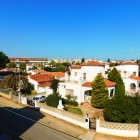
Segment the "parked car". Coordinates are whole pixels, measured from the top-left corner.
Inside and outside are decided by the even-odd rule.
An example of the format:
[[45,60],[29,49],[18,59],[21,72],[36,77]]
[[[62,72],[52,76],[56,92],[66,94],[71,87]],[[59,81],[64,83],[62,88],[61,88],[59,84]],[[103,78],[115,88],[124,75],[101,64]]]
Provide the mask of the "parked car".
[[46,97],[42,95],[35,95],[37,96],[33,97],[32,102],[34,105],[35,101],[41,102],[42,103],[46,101]]

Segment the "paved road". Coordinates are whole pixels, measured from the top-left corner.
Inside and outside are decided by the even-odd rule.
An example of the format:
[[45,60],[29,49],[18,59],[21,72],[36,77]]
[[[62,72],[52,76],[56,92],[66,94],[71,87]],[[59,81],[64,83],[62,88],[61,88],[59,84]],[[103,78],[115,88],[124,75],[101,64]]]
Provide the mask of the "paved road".
[[[40,119],[44,117],[43,114],[40,114],[38,117],[32,118],[30,120],[29,116],[25,117],[23,109],[15,109],[7,107],[0,107],[0,132],[1,134],[5,134],[14,140],[18,140],[22,139],[27,140],[79,140],[79,139],[64,133],[57,130],[41,123],[37,122]],[[19,113],[20,111],[22,115],[18,115]],[[18,111],[18,114],[17,113]]]

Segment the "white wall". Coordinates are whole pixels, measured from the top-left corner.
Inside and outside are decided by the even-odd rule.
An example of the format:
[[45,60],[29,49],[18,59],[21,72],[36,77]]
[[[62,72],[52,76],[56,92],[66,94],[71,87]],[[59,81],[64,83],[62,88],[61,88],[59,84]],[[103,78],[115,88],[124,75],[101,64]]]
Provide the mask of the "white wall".
[[89,82],[93,81],[93,79],[98,75],[96,74],[100,73],[104,76],[102,77],[105,77],[105,67],[103,66],[83,66],[81,67],[82,73],[82,77],[81,77],[83,81],[83,73],[86,73],[86,81],[91,81]]
[[[98,119],[96,119],[96,132],[102,133],[106,134],[119,136],[128,137],[138,137],[138,129],[130,130],[117,129],[109,128],[101,127],[100,124],[100,120]],[[135,126],[138,124],[133,124],[131,125]]]
[[[120,66],[115,66],[116,69],[121,72],[122,73],[120,73],[123,78],[126,78],[131,76],[132,74],[133,76],[133,72],[136,72],[136,76],[138,76],[138,72],[139,70],[138,65],[118,65]],[[113,69],[113,68],[114,67],[110,68]],[[126,73],[123,72],[126,71]]]
[[[138,68],[139,70],[138,65],[122,65],[122,69],[121,73],[122,77],[128,77],[134,74],[132,73],[135,72],[136,72],[136,76],[138,76]],[[124,74],[124,71],[127,71],[127,74]]]
[[[71,75],[70,80],[72,80],[79,81],[79,80],[81,76],[81,69],[71,69]],[[75,76],[75,73],[77,73],[77,76]]]
[[34,85],[34,89],[38,92],[38,85],[37,87],[38,83],[38,82],[35,81],[30,78],[29,77],[29,82]]
[[48,87],[46,87],[46,97],[54,92],[53,91],[53,90]]
[[[60,110],[55,108],[49,107],[47,108],[52,108],[50,110],[46,108],[44,108],[40,106],[39,105],[36,101],[35,103],[35,107],[40,107],[40,111],[44,112],[56,117],[71,123],[77,125],[86,129],[89,129],[89,118],[87,117],[81,117],[83,116],[80,117],[81,116],[72,113],[64,111],[65,110]],[[78,117],[78,116],[81,118],[84,118],[82,120],[84,121],[79,121],[73,118],[76,118],[71,116],[75,116]],[[71,114],[67,116],[66,114]],[[87,119],[87,122],[84,120]],[[59,112],[61,113],[56,113]],[[67,117],[70,116],[72,117]],[[63,115],[64,114],[66,115]]]
[[75,100],[79,103],[83,102],[82,99],[81,94],[82,96],[82,87],[80,82],[77,83],[75,82],[76,83],[72,82],[74,83],[68,82],[64,83],[59,83],[58,91],[63,98],[66,98],[66,89],[70,89],[74,91],[74,96],[77,96],[77,100]]
[[41,93],[46,92],[46,88],[44,87],[38,87],[38,93]]

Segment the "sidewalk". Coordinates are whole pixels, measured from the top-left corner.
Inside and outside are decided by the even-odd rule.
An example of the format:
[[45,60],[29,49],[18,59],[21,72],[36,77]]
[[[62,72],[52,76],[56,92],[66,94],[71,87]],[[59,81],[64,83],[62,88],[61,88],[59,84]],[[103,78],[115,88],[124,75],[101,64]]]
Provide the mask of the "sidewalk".
[[140,138],[135,138],[129,137],[125,138],[127,137],[121,137],[117,136],[109,135],[98,133],[96,132],[93,140],[140,140]]

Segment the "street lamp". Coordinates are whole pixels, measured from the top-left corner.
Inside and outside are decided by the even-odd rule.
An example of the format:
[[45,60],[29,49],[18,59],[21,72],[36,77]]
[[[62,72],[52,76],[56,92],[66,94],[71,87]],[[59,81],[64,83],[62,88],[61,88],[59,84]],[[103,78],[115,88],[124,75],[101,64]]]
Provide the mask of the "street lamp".
[[19,70],[19,75],[18,79],[19,77],[18,82],[18,91],[19,89],[18,97],[19,103],[21,100],[20,85],[21,83],[20,76],[20,70],[19,60],[16,60],[16,68],[18,68]]

